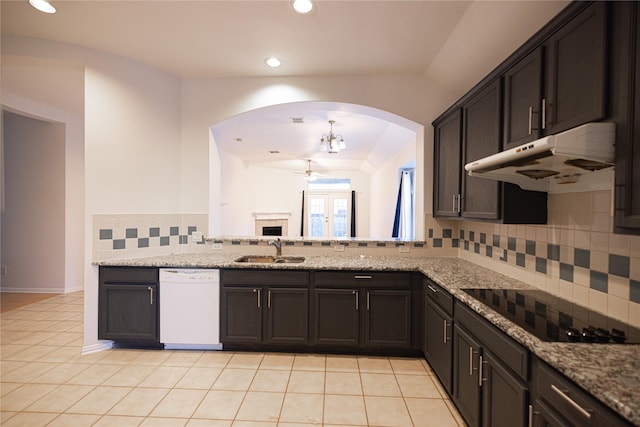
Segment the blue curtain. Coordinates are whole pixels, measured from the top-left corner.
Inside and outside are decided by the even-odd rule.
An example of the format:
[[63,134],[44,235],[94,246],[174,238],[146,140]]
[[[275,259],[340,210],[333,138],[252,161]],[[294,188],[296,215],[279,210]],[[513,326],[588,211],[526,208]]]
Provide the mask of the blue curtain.
[[413,185],[415,168],[408,170],[402,170],[400,176],[397,202],[392,235],[393,238],[399,238],[405,240],[409,240],[414,238],[414,187]]

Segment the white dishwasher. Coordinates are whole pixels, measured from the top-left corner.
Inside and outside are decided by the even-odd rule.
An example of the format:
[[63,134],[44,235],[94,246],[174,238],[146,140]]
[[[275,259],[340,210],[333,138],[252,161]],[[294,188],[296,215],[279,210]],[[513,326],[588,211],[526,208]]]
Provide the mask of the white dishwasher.
[[220,278],[219,269],[160,269],[159,279],[160,285],[159,293],[160,305],[160,341],[168,349],[218,350],[223,348],[219,338],[219,312]]

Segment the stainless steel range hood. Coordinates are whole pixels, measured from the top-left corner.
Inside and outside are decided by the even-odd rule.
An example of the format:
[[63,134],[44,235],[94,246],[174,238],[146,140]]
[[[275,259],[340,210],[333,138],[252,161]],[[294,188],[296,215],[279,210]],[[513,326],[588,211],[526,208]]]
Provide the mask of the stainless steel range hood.
[[615,159],[615,123],[587,123],[586,124],[558,134],[548,136],[467,164],[465,168],[469,175],[513,183],[524,189],[554,193],[589,191],[613,188],[613,167]]

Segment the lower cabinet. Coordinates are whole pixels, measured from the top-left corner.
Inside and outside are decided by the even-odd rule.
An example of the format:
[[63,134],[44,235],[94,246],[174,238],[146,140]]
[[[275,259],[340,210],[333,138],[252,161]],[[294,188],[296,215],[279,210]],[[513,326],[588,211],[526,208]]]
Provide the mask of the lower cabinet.
[[531,416],[533,423],[536,427],[558,427],[571,426],[600,427],[615,427],[632,426],[632,424],[623,419],[583,390],[575,385],[571,381],[541,360],[535,359],[532,365],[532,380],[535,398],[533,402]]
[[460,413],[470,427],[524,427],[529,425],[529,355],[528,351],[462,304],[455,304],[453,343],[453,389],[452,398]]
[[308,272],[298,271],[223,270],[221,276],[221,341],[225,346],[275,344],[307,345],[309,341],[309,305]]
[[414,343],[412,326],[414,319],[412,273],[374,272],[315,272],[313,276],[314,289],[313,294],[314,307],[312,320],[314,335],[313,345],[330,350],[346,350],[363,349],[385,351],[385,349],[402,351],[411,349]]
[[448,393],[452,394],[452,382],[453,332],[453,298],[449,293],[427,279],[424,279],[423,291],[424,295],[423,342],[423,354],[434,372]]
[[124,344],[144,346],[161,346],[159,339],[158,294],[158,268],[100,267],[99,272],[98,319],[98,338]]

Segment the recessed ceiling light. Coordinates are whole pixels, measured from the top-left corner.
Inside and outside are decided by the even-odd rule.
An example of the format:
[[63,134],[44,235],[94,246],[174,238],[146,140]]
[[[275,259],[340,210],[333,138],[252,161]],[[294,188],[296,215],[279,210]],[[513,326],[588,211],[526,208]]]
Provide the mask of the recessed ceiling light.
[[281,65],[281,61],[278,58],[272,57],[267,59],[266,58],[265,62],[269,67],[276,68],[280,66]]
[[313,4],[311,0],[295,0],[293,4],[294,9],[299,13],[304,14],[309,13],[313,8]]
[[46,0],[29,0],[29,4],[38,10],[42,12],[52,14],[56,12],[56,8],[52,5]]

